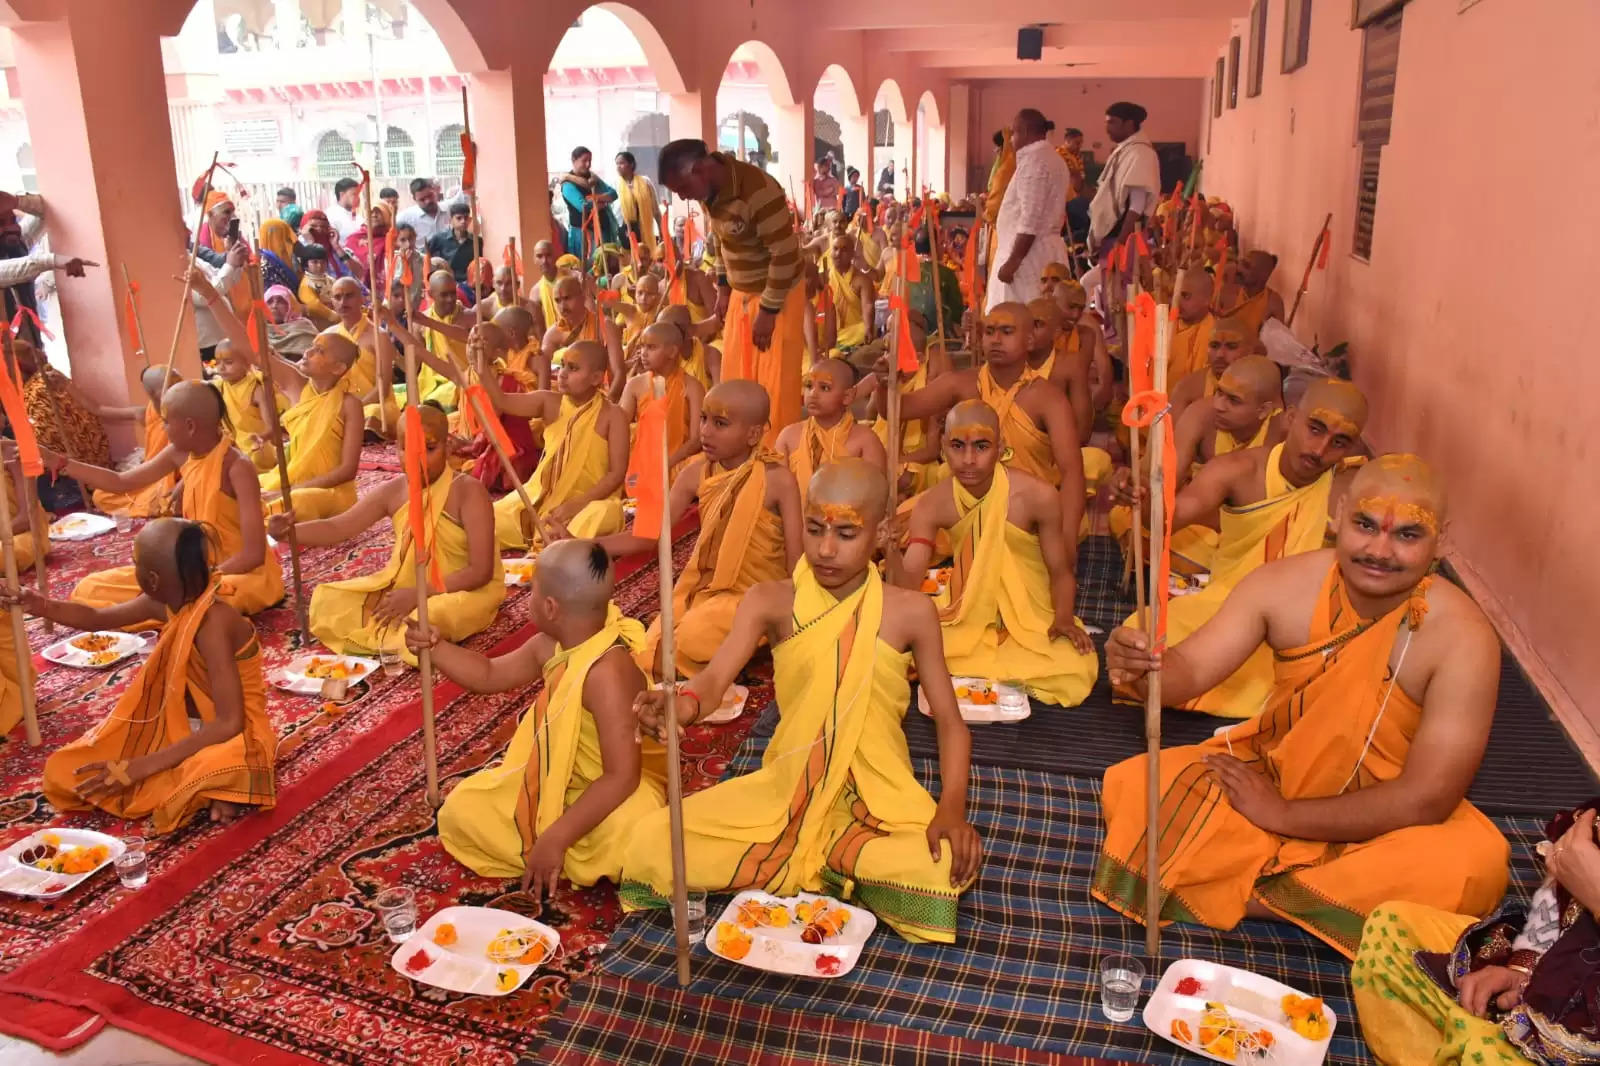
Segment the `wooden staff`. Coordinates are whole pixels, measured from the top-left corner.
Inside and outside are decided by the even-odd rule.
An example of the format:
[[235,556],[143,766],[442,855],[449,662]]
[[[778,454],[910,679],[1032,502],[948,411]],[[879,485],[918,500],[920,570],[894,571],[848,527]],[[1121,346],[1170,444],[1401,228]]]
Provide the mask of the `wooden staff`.
[[[1161,747],[1161,691],[1160,674],[1158,670],[1148,677],[1145,705],[1145,724],[1147,759],[1146,904],[1146,953],[1152,961],[1159,958],[1160,918],[1163,902],[1159,871],[1159,835],[1156,829],[1161,799],[1159,758]],[[1150,426],[1151,545],[1150,590],[1152,600],[1161,600],[1161,563],[1165,547],[1164,446],[1160,444],[1171,408],[1157,412]],[[1156,350],[1154,354],[1153,386],[1157,394],[1165,396],[1167,384],[1167,349],[1171,320],[1167,305],[1158,305],[1156,327]],[[1140,625],[1153,651],[1157,647],[1155,630],[1141,616]],[[1154,612],[1157,629],[1163,627],[1165,611],[1158,609]],[[1162,538],[1158,547],[1158,529]]]
[[1308,291],[1311,274],[1319,257],[1326,239],[1329,235],[1332,217],[1331,211],[1326,216],[1322,227],[1315,241],[1292,306],[1285,323],[1286,327],[1292,327],[1299,307],[1304,296]]
[[142,357],[146,370],[150,365],[150,361],[145,332],[139,307],[132,281],[125,263],[121,267],[129,305],[132,309],[133,323],[138,335],[138,354]]
[[[482,397],[468,387],[461,390],[465,395],[475,416],[481,423],[482,429],[499,461],[506,476],[512,483],[524,510],[528,523],[524,527],[525,532],[531,533],[537,524],[537,513],[529,494],[498,437],[491,427],[490,418],[498,418],[498,413],[491,407],[482,403]],[[473,384],[475,371],[470,367],[462,379],[467,386]]]
[[[278,407],[278,394],[271,364],[272,355],[266,317],[261,311],[264,288],[259,259],[254,257],[245,270],[253,308],[258,310],[248,319],[258,349],[262,378],[260,406],[269,439],[273,442],[281,488],[281,498],[285,513],[293,513],[292,489],[287,458],[287,445],[284,441]],[[290,549],[292,578],[301,643],[309,636],[308,603],[303,584],[301,554],[296,527],[291,522],[287,536]]]
[[[481,239],[478,229],[478,217],[476,193],[477,172],[475,162],[475,143],[472,139],[468,103],[468,92],[467,87],[464,82],[461,88],[461,100],[464,136],[469,150],[474,153],[473,182],[466,190],[469,204],[469,239],[472,249],[472,263],[477,264],[481,257]],[[479,277],[476,293],[480,317],[485,287],[492,289],[493,278],[486,279]]]
[[[661,609],[661,678],[665,694],[667,786],[673,883],[672,900],[677,980],[680,987],[687,987],[690,982],[690,942],[688,933],[686,861],[684,839],[678,721],[676,715],[676,683],[671,522],[665,505],[671,493],[667,435],[664,426],[661,438],[661,487],[663,507],[658,535],[658,562]],[[652,378],[652,393],[657,388]]]
[[184,282],[182,298],[179,306],[172,340],[166,362],[161,390],[164,394],[167,379],[170,375],[181,335],[181,331],[187,309],[189,308],[192,290],[191,274],[197,260],[202,228],[207,225],[205,203],[211,190],[219,153],[214,152],[212,161],[204,177],[200,216],[193,237],[188,267],[184,273]]
[[[362,169],[364,204],[367,222],[367,261],[369,293],[371,297],[370,322],[375,362],[377,357],[377,340],[380,327],[379,316],[383,296],[375,266],[375,240],[371,230],[372,200],[371,174]],[[376,386],[382,437],[389,438],[388,404],[384,400],[392,400],[392,372],[387,376],[380,374]],[[360,165],[352,162],[360,170]]]
[[[34,479],[19,468],[22,489],[19,498],[21,506],[28,517],[35,550],[35,581],[40,596],[46,599],[51,598],[46,562],[48,542],[48,528],[41,529],[37,520],[39,510]],[[51,407],[53,420],[62,450],[70,460],[74,456],[63,423],[55,392],[46,379],[44,391]],[[21,391],[23,381],[12,344],[12,335],[8,327],[4,332],[4,352],[8,374]],[[45,634],[53,635],[55,630],[54,621],[44,619]],[[41,348],[38,355],[41,360],[45,357]],[[38,372],[43,373],[43,367],[37,367]]]
[[937,335],[942,354],[947,354],[941,290],[941,260],[939,253],[938,236],[934,211],[930,204],[926,204],[926,221],[929,239],[932,285],[936,313]]
[[[1136,243],[1130,241],[1125,247],[1129,262],[1126,290],[1125,316],[1122,343],[1131,381],[1135,347],[1136,316],[1135,305],[1138,289],[1138,253]],[[1147,632],[1146,593],[1142,537],[1137,534],[1139,511],[1136,503],[1134,510],[1135,532],[1133,539],[1136,609],[1140,630]],[[1141,456],[1140,431],[1137,426],[1129,426],[1131,469],[1135,486],[1142,467]]]
[[[423,734],[423,747],[426,781],[426,798],[431,807],[438,808],[441,802],[438,767],[431,649],[424,645],[418,653]],[[415,585],[418,595],[416,614],[419,632],[429,633],[427,597],[428,583],[428,563],[425,544],[414,543]],[[418,395],[417,358],[413,347],[406,344],[404,358],[408,405],[416,404]],[[412,477],[412,471],[406,469],[407,478]]]
[[[15,660],[22,705],[26,739],[29,746],[36,747],[42,743],[38,722],[30,645],[26,629],[26,623],[20,602],[9,607],[15,650]],[[9,492],[0,491],[0,554],[3,558],[4,575],[9,588],[20,590],[21,586],[18,572],[12,525],[13,521]],[[35,545],[38,558],[42,561],[44,553],[40,537],[35,533]],[[7,327],[4,331],[5,354],[10,358],[10,333]],[[4,476],[11,477],[7,469]]]
[[521,278],[517,266],[516,237],[508,237],[508,263],[506,264],[512,273],[513,279],[513,289],[519,304],[525,299],[521,287]]
[[901,429],[901,387],[899,363],[901,333],[898,316],[906,315],[905,302],[906,283],[903,265],[895,284],[901,296],[901,309],[892,313],[890,325],[889,364],[889,387],[886,399],[887,435],[886,445],[889,488],[888,515],[891,521],[897,515],[900,471]]

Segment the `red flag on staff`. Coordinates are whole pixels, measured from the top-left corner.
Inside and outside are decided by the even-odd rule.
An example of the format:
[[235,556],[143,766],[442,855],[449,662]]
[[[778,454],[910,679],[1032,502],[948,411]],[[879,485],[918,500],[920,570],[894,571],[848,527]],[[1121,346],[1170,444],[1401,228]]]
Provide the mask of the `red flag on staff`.
[[23,472],[28,478],[42,475],[45,471],[33,426],[28,417],[25,401],[18,384],[10,376],[8,359],[0,358],[0,403],[12,427]]
[[628,493],[636,502],[633,530],[634,537],[657,538],[665,518],[666,504],[661,484],[660,458],[666,447],[666,422],[668,403],[656,402],[641,406],[639,412],[635,440],[625,481]]
[[144,349],[143,339],[138,324],[139,318],[137,306],[137,298],[139,291],[139,284],[135,281],[129,281],[125,295],[125,318],[131,342],[135,351],[139,351]]
[[463,157],[463,166],[461,182],[464,188],[470,189],[475,186],[476,160],[476,148],[468,133],[464,131],[460,135],[460,141]]
[[1321,234],[1321,246],[1316,269],[1323,270],[1327,268],[1331,250],[1331,230],[1325,226]]
[[439,561],[433,551],[428,533],[429,521],[426,513],[425,492],[428,482],[425,438],[419,408],[409,403],[405,410],[405,441],[403,464],[408,484],[408,523],[415,550],[427,557],[429,586],[435,592],[443,589],[443,578]]
[[1135,231],[1132,238],[1133,242],[1137,248],[1139,255],[1143,258],[1150,258],[1151,252],[1142,229]]

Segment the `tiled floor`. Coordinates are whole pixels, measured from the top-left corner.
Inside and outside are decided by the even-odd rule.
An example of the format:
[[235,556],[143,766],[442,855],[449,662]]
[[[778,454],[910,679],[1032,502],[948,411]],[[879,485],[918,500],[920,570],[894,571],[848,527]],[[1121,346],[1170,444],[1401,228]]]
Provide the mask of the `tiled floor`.
[[76,1066],[186,1066],[200,1061],[166,1048],[142,1036],[113,1028],[107,1027],[84,1046],[65,1054],[57,1054],[25,1041],[0,1035],[0,1066],[56,1066],[61,1063]]

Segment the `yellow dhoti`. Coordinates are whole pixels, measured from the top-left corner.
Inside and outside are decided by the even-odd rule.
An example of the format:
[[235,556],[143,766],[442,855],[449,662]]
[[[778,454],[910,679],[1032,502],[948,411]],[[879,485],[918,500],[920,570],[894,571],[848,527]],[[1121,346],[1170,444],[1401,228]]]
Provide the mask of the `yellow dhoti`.
[[[746,591],[758,582],[783,579],[787,558],[781,520],[764,506],[768,463],[779,462],[777,455],[759,449],[744,464],[730,471],[706,472],[698,489],[700,532],[692,556],[674,585],[675,657],[680,676],[691,677],[703,670],[729,633],[737,606]],[[651,623],[644,651],[637,657],[642,669],[652,676],[659,676],[660,619]]]
[[1008,521],[1009,477],[1004,467],[997,464],[991,489],[980,501],[956,481],[951,484],[959,520],[949,532],[954,553],[949,587],[937,596],[947,664],[952,674],[1019,683],[1038,700],[1066,707],[1079,705],[1089,692],[1099,672],[1096,654],[1080,654],[1067,639],[1049,637],[1054,618],[1050,580],[1036,537]]
[[[1287,800],[1332,796],[1393,779],[1403,770],[1422,710],[1388,675],[1394,640],[1405,639],[1405,627],[1420,624],[1426,580],[1408,602],[1381,619],[1361,619],[1350,605],[1335,563],[1315,604],[1307,646],[1278,653],[1276,680],[1269,709],[1199,745],[1164,749],[1160,757],[1160,881],[1165,894],[1161,918],[1232,929],[1254,900],[1350,956],[1355,953],[1368,912],[1385,900],[1408,900],[1459,913],[1482,915],[1498,904],[1506,887],[1509,847],[1497,828],[1465,800],[1442,823],[1407,826],[1365,842],[1330,843],[1282,838],[1262,830],[1234,810],[1202,758],[1225,752],[1261,768]],[[1093,896],[1131,918],[1145,921],[1146,758],[1143,754],[1113,766],[1105,774],[1103,792],[1106,838],[1091,888]]]
[[802,414],[801,387],[802,366],[806,350],[804,328],[807,302],[803,283],[789,289],[782,311],[777,316],[769,347],[765,352],[754,349],[751,336],[754,320],[760,309],[760,294],[735,291],[731,294],[725,328],[725,346],[722,365],[722,380],[748,379],[756,381],[767,391],[771,405],[768,426],[762,443],[771,448],[782,427],[800,420]]
[[[373,619],[373,610],[389,590],[415,588],[415,548],[410,530],[408,501],[393,514],[394,544],[388,564],[376,574],[323,584],[315,588],[308,613],[312,635],[337,654],[369,655],[385,649],[401,650],[410,662],[412,653],[404,648],[405,623],[383,625]],[[504,573],[497,553],[489,581],[477,588],[428,595],[428,620],[448,642],[458,642],[488,627],[505,597]],[[447,470],[426,489],[427,527],[433,534],[432,552],[439,573],[446,576],[469,566],[467,531],[444,512],[451,485],[459,473]]]
[[[63,811],[90,809],[75,793],[79,768],[94,762],[128,760],[167,748],[192,734],[190,708],[205,722],[214,718],[213,685],[203,656],[194,649],[195,634],[216,596],[216,586],[171,616],[156,647],[106,718],[82,737],[51,754],[45,761],[43,791],[50,804]],[[277,739],[266,709],[266,694],[259,644],[253,639],[235,658],[242,686],[244,719],[242,734],[198,751],[173,768],[140,781],[131,788],[92,804],[122,819],[135,820],[151,817],[157,834],[173,831],[214,800],[271,808],[275,802],[274,763]]]
[[[925,832],[937,807],[913,773],[901,720],[909,703],[909,654],[895,651],[878,638],[883,609],[882,579],[870,568],[861,589],[839,601],[817,583],[804,559],[795,570],[794,635],[773,649],[776,693],[782,715],[758,770],[686,797],[682,805],[688,888],[723,893],[755,888],[775,895],[825,891],[870,909],[908,940],[954,943],[959,889],[951,886],[948,848],[936,862],[930,856]],[[626,909],[664,906],[672,885],[670,836],[664,808],[644,817],[634,829],[626,853],[620,896]]]
[[[611,604],[605,627],[573,649],[560,648],[544,666],[544,686],[533,707],[523,716],[501,762],[462,781],[446,798],[438,814],[439,840],[450,854],[482,877],[516,877],[525,872],[524,858],[535,842],[605,770],[594,717],[583,705],[583,687],[591,665],[617,643],[636,650],[643,641],[643,627]],[[587,886],[602,878],[620,881],[626,844],[637,822],[665,804],[663,750],[651,743],[638,786],[632,794],[566,851],[562,872],[574,885]]]

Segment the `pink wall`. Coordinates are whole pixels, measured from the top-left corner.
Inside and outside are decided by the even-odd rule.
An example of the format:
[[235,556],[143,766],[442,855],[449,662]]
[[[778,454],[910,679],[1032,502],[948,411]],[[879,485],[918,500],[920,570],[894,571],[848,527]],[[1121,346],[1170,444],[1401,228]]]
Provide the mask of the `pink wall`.
[[1348,29],[1348,3],[1315,3],[1308,66],[1281,75],[1282,3],[1270,3],[1265,91],[1217,120],[1203,188],[1235,205],[1247,245],[1271,248],[1284,258],[1275,284],[1290,298],[1325,212],[1333,211],[1334,254],[1327,272],[1315,275],[1295,330],[1305,339],[1351,342],[1356,376],[1374,405],[1370,435],[1382,449],[1416,451],[1441,468],[1453,492],[1446,550],[1515,653],[1595,764],[1600,762],[1600,657],[1594,650],[1600,579],[1593,555],[1600,522],[1592,428],[1600,368],[1595,356],[1593,237],[1600,229],[1593,179],[1600,170],[1600,71],[1591,52],[1600,35],[1600,8],[1590,0],[1483,0],[1462,12],[1459,0],[1412,0],[1405,9],[1392,135],[1382,157],[1372,262],[1351,258],[1357,160],[1354,139],[1361,34]]
[[1063,79],[1020,79],[972,82],[973,97],[968,136],[970,159],[986,171],[993,154],[992,139],[994,131],[1008,125],[1018,110],[1029,106],[1039,109],[1061,129],[1073,125],[1085,131],[1085,147],[1103,161],[1113,147],[1104,132],[1105,107],[1122,99],[1141,104],[1150,114],[1143,130],[1155,141],[1183,141],[1193,155],[1199,142],[1203,81],[1197,78],[1104,79],[1067,78]]

